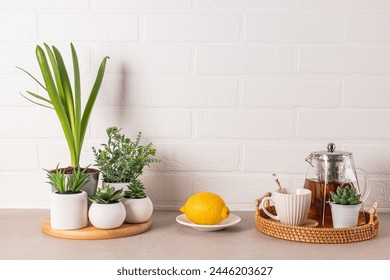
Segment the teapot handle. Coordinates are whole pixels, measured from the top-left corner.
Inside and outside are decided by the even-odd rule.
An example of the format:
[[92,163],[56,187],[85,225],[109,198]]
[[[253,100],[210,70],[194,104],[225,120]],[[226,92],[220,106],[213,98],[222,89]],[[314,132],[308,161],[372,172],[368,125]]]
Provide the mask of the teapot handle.
[[364,190],[363,194],[361,191],[360,184],[359,185],[359,192],[361,192],[361,201],[363,202],[367,199],[370,192],[370,188],[368,180],[368,174],[364,169],[360,168],[356,168],[355,167],[356,171],[360,171],[363,175],[364,181]]

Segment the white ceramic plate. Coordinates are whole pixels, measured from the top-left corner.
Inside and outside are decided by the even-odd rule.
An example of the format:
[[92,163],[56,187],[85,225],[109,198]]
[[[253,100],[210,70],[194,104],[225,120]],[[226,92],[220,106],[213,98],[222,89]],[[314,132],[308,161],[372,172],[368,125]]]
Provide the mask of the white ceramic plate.
[[185,214],[183,214],[176,217],[176,221],[181,224],[190,227],[199,231],[216,231],[224,229],[228,227],[230,227],[240,222],[241,218],[239,216],[232,214],[230,214],[228,218],[224,220],[220,223],[215,225],[201,225],[193,223],[189,221]]

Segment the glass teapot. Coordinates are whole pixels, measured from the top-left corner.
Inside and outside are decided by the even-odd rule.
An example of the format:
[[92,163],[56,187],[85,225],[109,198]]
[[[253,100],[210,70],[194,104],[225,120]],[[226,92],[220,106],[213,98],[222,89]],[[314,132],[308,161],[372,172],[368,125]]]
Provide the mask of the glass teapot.
[[[328,202],[330,199],[330,193],[331,191],[335,192],[338,185],[342,188],[348,186],[356,188],[357,192],[361,194],[361,201],[364,202],[367,198],[369,194],[368,175],[363,169],[355,168],[352,153],[343,151],[336,151],[336,146],[333,142],[327,145],[327,151],[319,151],[313,152],[305,159],[309,164],[306,176],[304,188],[312,191],[311,206],[308,216],[309,219],[315,220],[323,227],[332,227],[332,220],[330,206]],[[358,181],[357,170],[362,173],[365,182],[362,184]]]

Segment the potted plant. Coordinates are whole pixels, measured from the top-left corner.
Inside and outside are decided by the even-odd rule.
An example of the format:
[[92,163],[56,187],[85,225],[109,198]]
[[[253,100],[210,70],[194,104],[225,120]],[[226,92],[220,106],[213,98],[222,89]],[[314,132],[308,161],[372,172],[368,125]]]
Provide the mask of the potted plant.
[[88,211],[87,194],[83,189],[87,183],[87,174],[85,173],[86,169],[76,168],[72,174],[66,176],[63,169],[59,169],[58,164],[55,172],[47,170],[48,183],[57,191],[51,192],[51,209],[50,213],[51,219],[51,226],[53,229],[64,230],[69,230],[82,228],[87,226],[88,222],[87,209]]
[[[125,197],[122,201],[126,209],[126,222],[133,223],[137,223],[144,222],[150,218],[153,208],[150,198],[145,195],[144,187],[138,177],[143,174],[144,167],[148,166],[152,163],[161,161],[155,157],[156,151],[152,146],[152,142],[145,146],[140,144],[141,138],[141,131],[134,142],[119,131],[121,130],[114,126],[107,128],[106,132],[108,137],[108,144],[102,144],[102,149],[97,149],[93,147],[93,151],[95,156],[96,166],[98,166],[102,174],[103,180],[103,185],[107,184],[118,189],[129,188],[125,193]],[[134,206],[130,206],[129,200],[137,200],[137,205],[144,203],[146,206],[136,206],[140,209],[144,209],[147,219],[131,219]]]
[[[44,43],[44,49],[38,45],[36,47],[36,56],[44,82],[42,83],[36,78],[24,69],[18,67],[36,81],[46,92],[48,96],[46,97],[30,91],[26,91],[24,97],[33,103],[41,106],[53,109],[60,123],[70,152],[71,166],[64,168],[62,173],[71,174],[80,168],[80,157],[85,136],[91,113],[102,83],[103,78],[108,57],[104,57],[101,63],[93,86],[84,109],[82,112],[81,89],[81,83],[79,65],[77,54],[72,42],[70,45],[71,49],[73,66],[74,82],[73,90],[71,85],[70,80],[64,61],[60,52],[55,46],[50,47]],[[88,183],[84,190],[89,194],[95,194],[99,175],[98,170],[94,169],[86,168],[85,174],[88,174]],[[46,50],[47,56],[44,50]]]
[[343,188],[337,186],[336,192],[331,192],[331,203],[330,201],[332,215],[333,227],[336,228],[346,228],[356,226],[358,222],[359,213],[362,206],[361,207],[360,197],[361,195],[356,193],[356,188],[347,186]]
[[125,207],[126,211],[126,216],[125,223],[141,223],[145,222],[149,220],[153,212],[153,206],[152,202],[149,197],[146,196],[144,187],[141,181],[137,179],[133,179],[130,183],[127,190],[125,192],[124,198],[122,201]]
[[89,200],[93,203],[89,209],[88,215],[91,223],[94,227],[101,229],[113,229],[121,226],[125,220],[126,214],[125,207],[120,201],[123,197],[123,189],[117,190],[113,187],[108,186],[104,186],[104,187],[97,189],[96,195],[89,196]]

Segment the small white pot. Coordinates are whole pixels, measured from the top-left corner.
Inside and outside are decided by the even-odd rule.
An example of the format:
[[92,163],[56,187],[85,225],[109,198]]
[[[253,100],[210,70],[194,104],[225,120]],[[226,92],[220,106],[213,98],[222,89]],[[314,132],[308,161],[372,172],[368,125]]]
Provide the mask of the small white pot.
[[88,213],[89,218],[92,225],[97,228],[102,229],[113,229],[121,226],[125,220],[126,214],[125,208],[121,201],[117,203],[109,204],[104,204],[92,203]]
[[103,187],[105,187],[109,185],[110,187],[114,187],[116,191],[117,190],[123,189],[123,192],[125,192],[128,188],[129,183],[112,183],[104,182],[103,180]]
[[336,204],[332,202],[330,202],[332,215],[333,227],[336,228],[347,228],[357,226],[358,224],[359,213],[361,208],[361,203],[360,203],[356,205],[344,205]]
[[149,220],[153,212],[153,204],[149,197],[144,197],[146,198],[138,199],[133,199],[123,198],[122,201],[125,207],[126,211],[126,217],[125,222],[128,223],[141,223],[145,222]]
[[64,230],[70,230],[83,228],[88,225],[88,206],[87,193],[84,191],[74,194],[60,194],[55,192],[51,193],[51,226],[53,229]]

